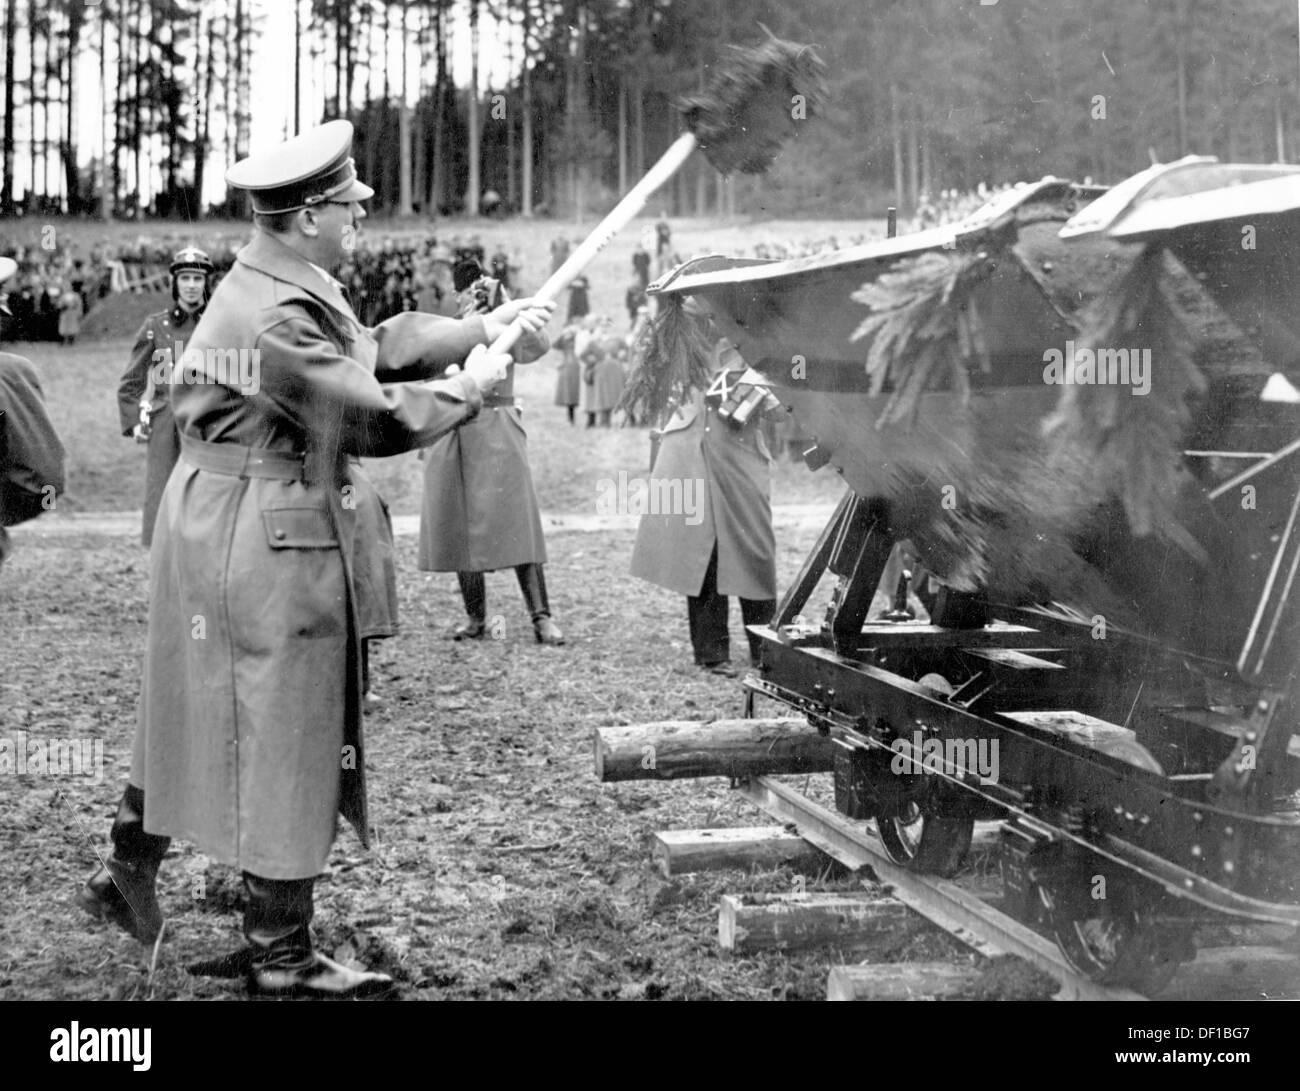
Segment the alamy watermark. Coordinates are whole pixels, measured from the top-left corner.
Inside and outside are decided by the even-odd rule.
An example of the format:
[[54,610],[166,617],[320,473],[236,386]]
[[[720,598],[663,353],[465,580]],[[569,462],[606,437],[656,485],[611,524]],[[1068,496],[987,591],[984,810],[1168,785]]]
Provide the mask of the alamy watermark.
[[1044,361],[1043,380],[1048,385],[1110,385],[1131,386],[1132,395],[1147,395],[1151,388],[1151,349],[1109,348],[1094,349],[1076,346],[1074,340],[1066,340],[1064,352],[1055,348],[1047,349],[1042,356]]
[[999,768],[999,744],[997,739],[952,738],[926,737],[920,730],[914,731],[911,740],[901,737],[894,740],[890,746],[894,753],[890,766],[891,772],[897,775],[928,773],[963,777],[969,774],[978,775],[981,784],[992,784],[998,782]]
[[171,345],[158,348],[153,352],[150,379],[155,387],[170,385],[221,385],[237,390],[246,395],[256,395],[260,389],[260,349],[207,347],[204,351],[193,347],[187,348],[182,340],[176,339]]
[[82,776],[92,779],[97,783],[103,780],[104,746],[102,738],[29,738],[26,732],[20,731],[11,737],[0,736],[0,775]]
[[684,515],[686,525],[695,526],[703,523],[703,508],[705,501],[705,481],[701,478],[629,478],[627,471],[620,471],[617,481],[606,478],[597,482],[598,495],[596,509],[598,515]]

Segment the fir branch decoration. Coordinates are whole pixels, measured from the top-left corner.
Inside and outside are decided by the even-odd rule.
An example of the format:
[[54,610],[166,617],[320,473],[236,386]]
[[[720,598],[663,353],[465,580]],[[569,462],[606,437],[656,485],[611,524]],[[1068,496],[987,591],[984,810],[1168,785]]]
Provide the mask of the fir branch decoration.
[[870,339],[865,362],[873,393],[880,393],[890,380],[894,391],[875,426],[915,422],[923,392],[942,388],[946,382],[961,395],[964,405],[970,391],[968,368],[975,361],[987,372],[990,365],[972,290],[992,272],[992,266],[982,254],[929,251],[899,262],[891,271],[864,285],[850,297],[872,311],[853,334],[853,340]]
[[[764,26],[768,41],[751,48],[730,47],[716,67],[714,81],[708,92],[686,97],[678,102],[686,122],[713,166],[725,175],[738,171],[753,174],[767,170],[787,138],[794,136],[799,123],[820,113],[827,96],[825,65],[813,47],[780,39]],[[803,102],[803,111],[792,110],[793,103]]]
[[1126,349],[1131,353],[1149,351],[1150,391],[1143,395],[1134,394],[1132,386],[1117,384],[1064,384],[1056,412],[1044,422],[1051,460],[1084,459],[1096,487],[1112,490],[1121,502],[1134,533],[1141,537],[1157,531],[1196,557],[1204,556],[1192,535],[1173,518],[1179,491],[1190,482],[1183,460],[1183,438],[1192,418],[1188,398],[1207,389],[1206,378],[1195,361],[1194,344],[1176,303],[1174,291],[1178,273],[1160,245],[1153,244],[1137,259],[1129,271],[1100,298],[1083,323],[1078,343],[1090,351]]
[[705,390],[710,383],[712,354],[717,338],[712,321],[707,314],[690,312],[696,308],[688,309],[685,294],[659,294],[657,311],[643,327],[631,351],[632,370],[620,406],[638,420],[656,422],[665,418],[673,407],[686,401],[693,390]]

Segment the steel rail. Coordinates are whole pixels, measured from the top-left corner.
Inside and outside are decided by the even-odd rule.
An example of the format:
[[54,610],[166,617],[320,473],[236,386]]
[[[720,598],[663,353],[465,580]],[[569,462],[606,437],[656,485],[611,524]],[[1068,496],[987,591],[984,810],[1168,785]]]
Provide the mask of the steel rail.
[[806,841],[853,870],[868,867],[890,888],[894,897],[984,955],[991,957],[1003,954],[1016,955],[1059,982],[1060,987],[1055,1000],[1146,1000],[1133,990],[1098,985],[1084,977],[1067,964],[1053,943],[951,882],[904,869],[891,862],[878,838],[861,824],[848,819],[765,775],[740,781],[736,788],[750,801],[784,823],[793,824]]

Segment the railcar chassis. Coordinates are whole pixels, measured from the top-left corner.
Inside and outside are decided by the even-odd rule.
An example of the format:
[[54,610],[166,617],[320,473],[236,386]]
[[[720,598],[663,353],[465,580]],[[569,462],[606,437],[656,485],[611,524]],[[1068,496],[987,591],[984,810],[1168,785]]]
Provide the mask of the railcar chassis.
[[[746,681],[748,713],[759,695],[801,711],[835,741],[835,806],[850,819],[874,820],[891,860],[918,871],[950,875],[962,864],[976,820],[1002,820],[1003,910],[1056,941],[1070,965],[1096,982],[1155,993],[1194,955],[1196,926],[1223,918],[1300,926],[1300,738],[1295,737],[1295,693],[1240,683],[1225,697],[1221,686],[1213,702],[1189,678],[1185,655],[1118,632],[1099,640],[1086,628],[1024,612],[991,621],[978,598],[940,593],[926,624],[908,618],[902,588],[886,620],[866,620],[893,544],[872,501],[848,492],[768,626],[754,627],[762,648],[759,671]],[[1116,706],[1114,682],[1137,661],[1151,683],[1151,698],[1124,711]],[[825,619],[810,625],[800,614],[827,571],[837,579]]]

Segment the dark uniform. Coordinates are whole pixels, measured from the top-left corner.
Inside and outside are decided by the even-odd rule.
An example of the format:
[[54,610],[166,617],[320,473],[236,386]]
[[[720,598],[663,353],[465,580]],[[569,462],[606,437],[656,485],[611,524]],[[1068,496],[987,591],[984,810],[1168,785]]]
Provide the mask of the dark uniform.
[[117,393],[121,429],[124,436],[133,436],[138,424],[147,434],[147,462],[142,534],[143,545],[150,545],[159,502],[163,489],[180,453],[179,438],[171,410],[170,385],[169,379],[176,343],[180,342],[182,352],[206,305],[215,268],[205,253],[193,247],[176,253],[171,266],[174,299],[176,295],[175,277],[182,270],[202,271],[209,279],[202,304],[190,311],[178,301],[170,308],[148,316],[137,334],[129,363],[120,380]]
[[[473,422],[442,437],[425,454],[424,486],[419,543],[419,567],[426,571],[456,571],[469,620],[451,633],[456,640],[481,638],[486,633],[486,572],[514,567],[538,643],[563,644],[563,635],[551,618],[542,565],[546,562],[545,542],[528,457],[524,425],[513,391],[514,365],[510,366],[506,378],[484,402],[483,410]],[[466,313],[491,310],[505,298],[501,286],[491,277],[472,279],[479,269],[457,266],[456,274]],[[513,351],[517,362],[528,363],[549,351],[548,339],[539,335],[521,339]]]
[[[631,563],[631,574],[688,597],[688,614],[695,661],[701,666],[729,671],[728,596],[740,597],[744,624],[766,624],[774,613],[776,593],[775,544],[770,505],[770,458],[756,413],[740,429],[719,418],[717,400],[697,392],[691,403],[677,410],[664,428],[651,478],[650,495],[681,497],[681,511],[649,511],[641,517]],[[745,365],[733,348],[720,341],[715,351],[715,368],[741,368]],[[750,636],[751,656],[757,656],[757,642]]]

